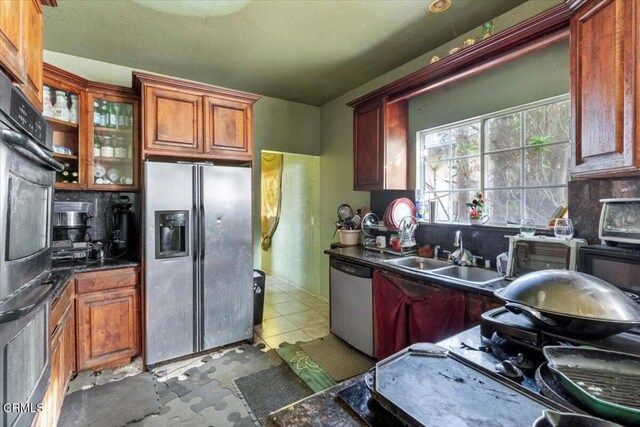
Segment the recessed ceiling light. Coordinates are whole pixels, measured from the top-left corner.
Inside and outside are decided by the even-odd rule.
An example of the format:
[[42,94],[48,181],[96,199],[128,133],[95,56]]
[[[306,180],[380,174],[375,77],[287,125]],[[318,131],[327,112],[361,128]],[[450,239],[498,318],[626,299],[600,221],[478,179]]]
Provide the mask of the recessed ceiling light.
[[432,1],[428,8],[432,13],[441,13],[447,10],[451,6],[452,2],[452,0],[435,0],[433,1]]
[[199,17],[223,16],[231,14],[240,10],[250,3],[251,0],[183,0],[179,1],[159,0],[132,0],[137,4],[159,12],[173,15]]

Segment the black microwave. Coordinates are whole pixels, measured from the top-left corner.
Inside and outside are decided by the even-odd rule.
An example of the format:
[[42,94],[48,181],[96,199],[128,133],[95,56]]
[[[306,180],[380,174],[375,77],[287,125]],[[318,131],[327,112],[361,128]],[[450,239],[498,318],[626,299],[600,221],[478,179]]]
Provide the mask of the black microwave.
[[602,279],[624,290],[640,296],[640,247],[627,248],[613,247],[602,245],[587,245],[580,248],[579,255],[579,271],[589,274]]

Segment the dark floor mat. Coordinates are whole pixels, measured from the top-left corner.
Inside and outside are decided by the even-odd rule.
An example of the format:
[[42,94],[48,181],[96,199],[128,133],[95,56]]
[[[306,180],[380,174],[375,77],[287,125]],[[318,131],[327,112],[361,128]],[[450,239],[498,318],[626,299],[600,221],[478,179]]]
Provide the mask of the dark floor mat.
[[350,378],[368,371],[376,362],[372,359],[356,350],[335,336],[330,334],[324,337],[298,345],[310,359],[318,365],[337,382]]
[[313,392],[291,369],[287,364],[283,364],[240,378],[233,380],[239,392],[242,396],[249,410],[254,418],[260,425],[264,426],[266,421],[266,417],[272,412],[313,394]]
[[159,413],[161,408],[154,378],[150,373],[143,373],[125,379],[108,383],[72,393],[65,397],[58,426],[62,427],[71,426],[79,426],[106,427],[123,426],[131,422],[139,420],[151,414]]

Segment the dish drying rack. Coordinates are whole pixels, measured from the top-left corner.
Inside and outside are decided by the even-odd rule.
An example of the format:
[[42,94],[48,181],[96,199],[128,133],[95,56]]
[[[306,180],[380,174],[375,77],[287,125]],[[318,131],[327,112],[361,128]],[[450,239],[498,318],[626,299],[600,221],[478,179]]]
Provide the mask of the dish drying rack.
[[415,238],[415,231],[418,225],[417,219],[410,215],[401,219],[398,229],[379,224],[378,218],[374,213],[369,213],[362,219],[361,228],[366,237],[372,237],[371,230],[390,232],[397,232],[400,240],[400,250],[394,250],[390,245],[385,248],[381,248],[364,244],[365,249],[398,256],[412,255],[417,253],[417,244]]

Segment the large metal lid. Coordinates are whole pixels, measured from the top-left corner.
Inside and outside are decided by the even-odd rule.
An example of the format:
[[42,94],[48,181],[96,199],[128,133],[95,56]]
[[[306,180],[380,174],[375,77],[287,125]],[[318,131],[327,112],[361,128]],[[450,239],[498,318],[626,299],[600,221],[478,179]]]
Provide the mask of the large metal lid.
[[522,304],[544,312],[576,317],[617,322],[640,322],[640,305],[617,287],[601,279],[579,272],[564,270],[544,270],[527,274],[515,280],[505,288],[496,292],[497,296],[507,301]]

